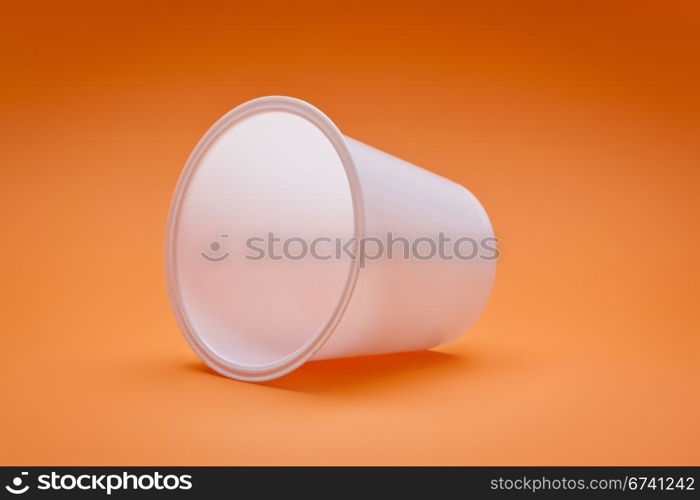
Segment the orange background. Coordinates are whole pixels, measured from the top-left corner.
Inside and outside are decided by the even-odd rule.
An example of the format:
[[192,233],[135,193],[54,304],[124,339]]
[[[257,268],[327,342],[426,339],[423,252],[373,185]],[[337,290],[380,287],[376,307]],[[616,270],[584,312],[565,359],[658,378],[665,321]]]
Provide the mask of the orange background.
[[[395,6],[357,3],[276,4],[117,2],[3,2],[0,38],[2,260],[0,464],[696,464],[700,463],[699,336],[700,37],[700,11],[690,2],[518,2],[476,3],[404,2]],[[224,112],[249,98],[280,93],[306,99],[326,112],[345,133],[468,186],[485,205],[503,243],[494,292],[483,315],[467,336],[437,351],[310,363],[287,377],[265,384],[240,383],[214,374],[194,356],[179,333],[167,302],[162,261],[164,228],[169,200],[181,167],[200,136]]]

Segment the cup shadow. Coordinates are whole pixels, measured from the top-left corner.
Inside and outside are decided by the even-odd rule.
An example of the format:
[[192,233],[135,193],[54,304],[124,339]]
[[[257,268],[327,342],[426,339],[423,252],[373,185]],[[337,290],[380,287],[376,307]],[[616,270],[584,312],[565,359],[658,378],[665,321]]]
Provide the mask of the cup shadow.
[[[293,372],[278,379],[255,384],[260,386],[291,391],[321,394],[360,392],[370,390],[393,389],[451,375],[470,368],[473,364],[469,358],[453,354],[428,350],[412,352],[377,355],[308,362]],[[185,367],[189,371],[225,378],[200,361],[188,363]]]

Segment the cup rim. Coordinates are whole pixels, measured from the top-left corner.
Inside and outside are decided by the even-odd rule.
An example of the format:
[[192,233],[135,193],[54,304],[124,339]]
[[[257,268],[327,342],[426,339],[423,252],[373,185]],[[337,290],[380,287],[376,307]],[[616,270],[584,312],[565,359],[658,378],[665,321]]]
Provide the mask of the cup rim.
[[274,362],[254,366],[231,362],[216,354],[199,336],[187,317],[180,293],[176,268],[176,240],[181,205],[191,179],[204,153],[221,133],[236,122],[257,113],[271,111],[281,111],[291,113],[305,119],[317,127],[328,139],[341,160],[350,190],[353,214],[353,253],[357,254],[359,243],[364,236],[365,225],[362,193],[355,163],[345,139],[336,125],[322,112],[312,105],[300,99],[284,96],[266,96],[247,101],[231,110],[214,123],[202,137],[188,158],[178,180],[170,205],[165,240],[165,270],[169,299],[178,324],[191,348],[213,370],[228,377],[246,381],[263,381],[277,378],[294,370],[310,359],[333,334],[349,305],[359,274],[359,261],[351,258],[343,288],[329,317],[308,339],[304,344],[291,353]]

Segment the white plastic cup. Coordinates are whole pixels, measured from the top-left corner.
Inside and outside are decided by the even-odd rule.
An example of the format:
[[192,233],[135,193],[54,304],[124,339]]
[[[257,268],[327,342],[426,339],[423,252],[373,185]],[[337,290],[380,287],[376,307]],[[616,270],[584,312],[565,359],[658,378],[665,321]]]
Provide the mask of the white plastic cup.
[[170,299],[179,325],[191,347],[208,366],[225,376],[250,382],[278,378],[310,360],[427,349],[454,340],[473,323],[486,303],[494,279],[496,254],[491,224],[479,201],[462,186],[345,136],[324,114],[310,104],[294,98],[273,96],[251,100],[233,109],[212,126],[193,151],[179,179],[170,210],[166,246],[166,270]]

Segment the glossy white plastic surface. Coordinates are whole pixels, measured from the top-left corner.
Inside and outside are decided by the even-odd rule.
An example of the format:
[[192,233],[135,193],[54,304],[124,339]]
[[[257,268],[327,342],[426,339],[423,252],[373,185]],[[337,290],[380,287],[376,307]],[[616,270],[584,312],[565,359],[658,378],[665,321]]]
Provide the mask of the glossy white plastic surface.
[[[327,117],[314,107],[297,99],[273,96],[252,100],[230,111],[207,132],[191,155],[178,182],[169,217],[166,246],[166,271],[171,302],[179,325],[191,347],[212,369],[232,378],[253,381],[267,380],[286,374],[308,360],[425,349],[448,342],[463,333],[480,313],[489,295],[496,265],[493,260],[427,259],[388,257],[358,259],[364,238],[435,238],[440,233],[453,240],[468,237],[476,240],[494,236],[487,216],[477,199],[462,186],[343,135]],[[271,235],[287,243],[288,256],[271,257],[268,246]],[[304,242],[319,240],[323,258],[302,252]],[[351,255],[334,252],[336,241],[346,242]]]

